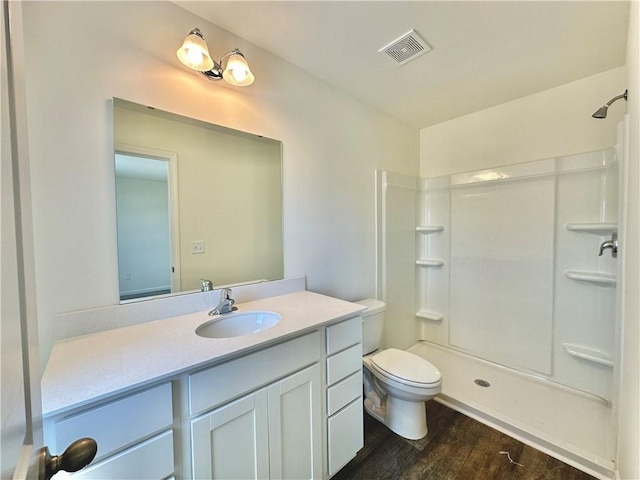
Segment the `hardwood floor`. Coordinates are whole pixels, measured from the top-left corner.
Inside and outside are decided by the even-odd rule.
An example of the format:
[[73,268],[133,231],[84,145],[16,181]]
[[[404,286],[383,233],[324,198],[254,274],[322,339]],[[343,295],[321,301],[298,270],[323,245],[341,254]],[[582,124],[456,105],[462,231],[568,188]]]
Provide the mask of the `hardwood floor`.
[[[425,438],[417,441],[410,441],[396,435],[365,413],[365,446],[352,461],[333,477],[334,480],[416,480],[420,479],[437,480],[512,480],[516,479],[531,480],[596,480],[589,475],[491,428],[434,401],[427,403],[427,412],[429,432]],[[511,459],[523,466],[510,462],[508,456],[499,452],[508,452]]]

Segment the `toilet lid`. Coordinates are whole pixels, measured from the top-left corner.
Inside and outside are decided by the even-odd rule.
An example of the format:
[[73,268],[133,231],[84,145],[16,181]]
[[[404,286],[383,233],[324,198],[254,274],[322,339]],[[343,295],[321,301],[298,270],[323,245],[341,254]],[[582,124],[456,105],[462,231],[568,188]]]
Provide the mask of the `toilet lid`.
[[371,357],[371,364],[381,373],[397,381],[420,387],[429,387],[441,381],[441,373],[435,366],[423,358],[409,352],[393,348],[381,351]]

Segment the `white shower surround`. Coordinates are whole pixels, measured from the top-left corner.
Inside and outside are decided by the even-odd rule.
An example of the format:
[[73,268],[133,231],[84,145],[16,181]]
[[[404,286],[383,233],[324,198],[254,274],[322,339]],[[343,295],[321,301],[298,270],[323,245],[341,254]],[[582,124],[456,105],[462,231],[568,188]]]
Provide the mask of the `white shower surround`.
[[553,287],[554,195],[555,177],[547,175],[515,180],[513,176],[500,181],[481,181],[459,187],[454,183],[450,191],[451,203],[449,225],[450,238],[449,269],[450,276],[449,329],[449,343],[454,347],[496,362],[549,375],[552,371]]
[[444,261],[443,267],[419,269],[417,277],[418,310],[442,314],[443,321],[422,320],[419,324],[419,337],[506,366],[541,376],[609,400],[612,396],[611,386],[615,339],[615,290],[616,262],[608,251],[598,257],[599,246],[617,229],[618,172],[615,150],[602,151],[444,177],[421,181],[418,220],[421,226],[444,226],[444,231],[418,235],[418,258]]
[[[558,384],[462,353],[424,341],[419,341],[407,350],[428,359],[442,372],[443,384],[442,392],[435,400],[467,415],[590,474],[596,478],[605,479],[617,478],[613,460],[615,453],[615,433],[611,406],[601,399]],[[491,388],[483,388],[473,384],[476,377],[490,382]]]
[[[615,149],[422,180],[382,171],[378,177],[381,235],[381,296],[391,304],[391,325],[401,326],[402,309],[397,297],[398,289],[391,284],[409,271],[406,250],[412,236],[416,247],[415,335],[418,340],[410,349],[435,364],[443,373],[443,393],[439,400],[604,479],[614,476],[615,440],[611,402],[615,395],[613,383],[617,346],[616,295],[615,282],[617,265],[608,251],[599,258],[598,247],[617,228],[618,172]],[[390,328],[387,343],[406,341],[406,336]],[[489,381],[491,388],[481,388],[473,382],[477,377]],[[412,233],[407,231],[411,220],[418,224]],[[394,253],[404,244],[404,253]],[[529,285],[524,296],[521,289]]]

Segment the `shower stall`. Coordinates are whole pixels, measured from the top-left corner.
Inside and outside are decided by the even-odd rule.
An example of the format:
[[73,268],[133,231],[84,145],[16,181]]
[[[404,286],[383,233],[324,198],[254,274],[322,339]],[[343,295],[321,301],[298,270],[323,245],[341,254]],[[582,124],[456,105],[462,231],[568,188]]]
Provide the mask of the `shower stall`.
[[379,297],[387,302],[386,346],[403,347],[428,359],[443,372],[443,390],[438,400],[604,479],[611,477],[614,469],[616,380],[619,349],[616,281],[618,276],[617,244],[620,171],[617,148],[441,177],[420,179],[390,172],[377,172],[379,269],[378,278]]

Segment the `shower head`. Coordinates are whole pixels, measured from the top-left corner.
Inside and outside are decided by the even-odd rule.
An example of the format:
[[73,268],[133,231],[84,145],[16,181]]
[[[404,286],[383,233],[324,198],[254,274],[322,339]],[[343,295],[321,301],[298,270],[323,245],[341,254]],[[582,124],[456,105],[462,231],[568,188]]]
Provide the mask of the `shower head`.
[[627,101],[627,96],[628,92],[626,89],[624,93],[613,98],[603,106],[598,109],[592,116],[594,118],[601,119],[606,118],[609,106],[616,101],[623,98]]
[[608,105],[607,107],[606,105],[601,107],[591,116],[594,118],[601,119],[606,118],[608,110]]

